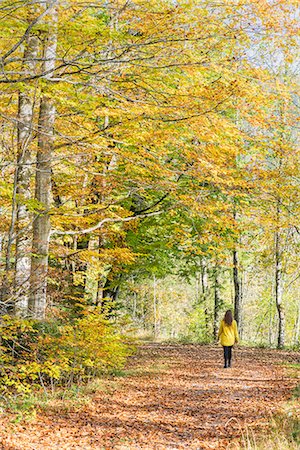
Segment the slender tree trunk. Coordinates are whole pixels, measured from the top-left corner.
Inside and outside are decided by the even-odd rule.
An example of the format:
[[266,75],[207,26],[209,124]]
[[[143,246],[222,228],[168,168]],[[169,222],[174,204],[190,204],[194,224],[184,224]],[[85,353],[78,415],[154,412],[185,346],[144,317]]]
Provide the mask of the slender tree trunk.
[[104,284],[103,286],[103,281],[100,277],[100,275],[98,275],[97,286],[96,303],[95,301],[96,306],[102,306],[103,300],[103,290]]
[[246,276],[245,271],[241,271],[243,272],[240,275],[240,308],[239,327],[239,335],[241,340],[243,339],[244,329],[244,318],[242,313],[244,310],[244,304],[245,288],[246,284],[245,282]]
[[200,261],[201,267],[201,280],[202,300],[204,304],[205,324],[206,332],[208,335],[209,331],[209,324],[210,322],[208,310],[208,270],[206,262],[204,258]]
[[11,281],[10,276],[10,272],[12,264],[11,262],[12,252],[12,246],[14,239],[14,235],[16,219],[16,203],[17,181],[17,167],[14,174],[13,195],[12,200],[11,215],[10,224],[8,233],[6,250],[5,259],[5,273],[2,282],[0,295],[0,299],[4,306],[10,310],[12,309],[13,305],[11,304],[8,305],[9,297],[12,292],[10,292],[10,283]]
[[[48,84],[46,81],[51,79],[52,71],[45,78],[45,86],[41,94],[39,119],[38,128],[38,147],[36,167],[36,184],[35,197],[41,206],[41,208],[33,223],[33,246],[32,250],[33,254],[31,272],[31,294],[29,306],[30,314],[35,318],[41,320],[45,318],[47,282],[49,241],[50,237],[50,215],[49,215],[51,195],[51,164],[54,135],[55,107],[51,95],[47,92]],[[55,66],[57,39],[56,31],[57,19],[57,12],[54,2],[47,2],[45,6],[49,8],[48,18],[49,16],[47,33],[44,44],[44,70],[47,72],[53,70]]]
[[137,310],[137,293],[135,290],[133,293],[133,301],[132,312],[132,316],[134,321],[136,320]]
[[240,324],[241,318],[241,284],[240,280],[239,271],[238,254],[236,249],[234,249],[233,252],[233,273],[234,295],[234,317],[238,325]]
[[283,302],[283,283],[282,264],[282,260],[280,248],[280,235],[278,230],[275,233],[275,296],[276,304],[278,315],[279,322],[278,323],[278,335],[277,344],[278,348],[283,348],[285,343],[285,314]]
[[[94,263],[93,258],[86,262],[82,267],[83,276],[84,282],[84,290],[83,295],[81,301],[84,300],[84,304],[91,305],[95,305],[97,296],[97,283],[95,283],[96,272]],[[87,243],[87,249],[90,251],[95,251],[98,249],[97,236],[90,236]]]
[[219,326],[218,319],[219,321],[219,316],[218,318],[220,307],[220,291],[219,280],[218,276],[219,276],[218,272],[217,267],[215,267],[214,274],[214,288],[213,286],[214,292],[214,319],[213,334],[215,339],[217,338]]
[[[18,118],[18,149],[16,198],[17,200],[17,216],[16,220],[17,224],[15,276],[15,315],[19,317],[27,316],[30,282],[31,252],[31,216],[26,203],[31,198],[30,181],[32,170],[32,154],[30,146],[32,137],[32,131],[34,108],[34,93],[31,86],[28,86],[19,93]],[[39,42],[37,36],[29,36],[24,53],[24,64],[23,69],[25,74],[30,75],[34,74],[38,52]]]
[[155,275],[153,275],[153,312],[154,320],[153,324],[154,328],[154,337],[156,338],[158,334],[158,330],[157,311],[157,284]]
[[[3,244],[4,238],[2,232],[0,235],[0,259],[2,259]],[[0,215],[2,215],[2,208],[0,208]]]
[[268,333],[269,345],[272,346],[273,344],[273,332],[272,334],[273,328],[273,316],[272,312],[274,295],[273,289],[274,291],[274,286],[272,286],[272,290],[269,303],[269,329]]
[[[233,271],[232,276],[233,274],[234,296],[234,318],[239,326],[241,322],[241,312],[242,292],[241,277],[239,271],[239,266],[238,253],[237,248],[234,248],[232,253],[233,263]],[[237,220],[237,215],[236,206],[234,203],[233,208],[233,218],[236,223]]]
[[[2,273],[0,273],[1,279],[0,277],[1,282],[0,295],[0,305],[1,303],[0,313],[1,315],[1,309],[4,313],[4,309],[2,304],[3,286],[3,281],[6,277],[4,275],[4,278]],[[4,259],[2,253],[3,249],[4,236],[1,232],[0,237],[0,260]],[[0,214],[2,214],[2,208],[0,208]],[[3,276],[3,280],[2,278]]]
[[[198,275],[199,274],[196,274],[195,279],[195,283],[196,297],[195,295],[196,300],[196,304],[199,304],[201,300],[200,289],[200,281]],[[200,275],[201,277],[201,274]]]
[[298,345],[299,344],[300,332],[300,301],[298,300],[297,316],[295,326],[294,343],[294,345]]

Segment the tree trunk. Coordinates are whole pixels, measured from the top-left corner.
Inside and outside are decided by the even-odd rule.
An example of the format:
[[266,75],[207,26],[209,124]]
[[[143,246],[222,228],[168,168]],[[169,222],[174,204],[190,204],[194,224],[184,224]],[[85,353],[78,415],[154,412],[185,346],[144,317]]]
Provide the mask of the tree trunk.
[[[16,258],[15,271],[15,293],[16,297],[15,304],[15,315],[19,317],[26,317],[28,310],[28,303],[30,283],[31,251],[31,217],[26,203],[31,198],[30,185],[30,180],[32,169],[32,155],[30,146],[32,137],[32,131],[34,104],[34,96],[31,85],[22,90],[19,94],[18,117],[18,155],[16,180],[17,218]],[[34,74],[39,42],[37,36],[29,36],[26,43],[26,47],[24,53],[24,74],[29,75]]]
[[239,326],[240,323],[241,315],[241,285],[239,273],[238,260],[238,254],[236,249],[234,249],[233,252],[233,272],[234,294],[234,318]]
[[210,322],[208,310],[208,270],[206,262],[204,258],[202,260],[202,257],[200,262],[201,274],[201,290],[202,290],[201,294],[202,300],[204,304],[205,324],[206,332],[208,335],[210,326],[209,327]]
[[8,311],[13,309],[13,305],[9,298],[12,293],[10,289],[10,281],[11,283],[10,274],[12,264],[11,262],[12,246],[14,239],[14,235],[16,219],[16,202],[17,180],[17,169],[16,167],[14,175],[13,194],[12,198],[11,215],[10,224],[8,232],[6,251],[5,258],[5,271],[2,282],[1,287],[0,295],[0,299],[2,306],[3,313],[7,313]]
[[99,276],[98,275],[97,285],[97,289],[96,300],[95,305],[98,306],[102,306],[103,298],[103,280],[99,278],[101,277]]
[[153,275],[153,314],[154,320],[153,324],[154,330],[154,337],[156,338],[158,334],[158,329],[157,310],[157,284],[155,275]]
[[[3,239],[3,235],[1,232],[0,237],[0,258],[2,261],[2,255],[3,245],[4,237]],[[0,215],[2,215],[2,208],[0,208]]]
[[135,290],[133,293],[133,298],[132,313],[132,317],[134,321],[136,320],[137,310],[137,293]]
[[272,286],[272,292],[270,297],[269,306],[269,324],[268,337],[269,345],[272,346],[273,344],[273,318],[272,310],[273,306],[274,292],[273,293],[274,286]]
[[101,307],[101,312],[106,314],[109,317],[113,317],[115,314],[115,303],[118,297],[120,290],[120,285],[122,278],[122,274],[117,274],[114,279],[109,279],[109,277],[107,277],[103,287],[103,295]]
[[300,301],[298,300],[297,316],[295,326],[294,342],[295,343],[293,344],[297,346],[299,344],[300,330]]
[[283,282],[282,265],[282,261],[280,249],[280,238],[279,231],[276,231],[275,234],[275,297],[278,314],[279,323],[278,324],[278,337],[277,344],[278,348],[283,348],[285,343],[285,314],[283,302]]
[[215,339],[217,339],[218,331],[219,327],[218,318],[220,307],[220,294],[219,287],[220,289],[219,283],[217,267],[215,267],[214,274],[214,321],[213,334]]
[[[51,95],[47,92],[48,84],[45,80],[51,80],[52,72],[50,72],[44,79],[44,87],[41,94],[39,119],[38,128],[38,146],[36,168],[36,184],[35,197],[41,206],[41,208],[33,223],[33,239],[31,277],[31,294],[29,307],[31,316],[39,320],[44,319],[46,306],[47,275],[48,269],[48,255],[50,232],[50,214],[49,216],[51,193],[51,164],[54,135],[55,107]],[[57,38],[56,32],[57,18],[57,12],[53,2],[45,4],[49,8],[48,17],[48,28],[44,43],[44,71],[46,72],[54,70],[55,65]]]
[[[241,278],[239,272],[239,268],[238,253],[237,248],[234,248],[232,253],[233,263],[233,271],[232,276],[233,274],[234,296],[234,318],[236,321],[238,326],[240,325],[241,319],[241,302],[242,298],[241,285]],[[233,208],[233,218],[236,223],[237,220],[237,216],[238,218],[236,207],[234,203]]]

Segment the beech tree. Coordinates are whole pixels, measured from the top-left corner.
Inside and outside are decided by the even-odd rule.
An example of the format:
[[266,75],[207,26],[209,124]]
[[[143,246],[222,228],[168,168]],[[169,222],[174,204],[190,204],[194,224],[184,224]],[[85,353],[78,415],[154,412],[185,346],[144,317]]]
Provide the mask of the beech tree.
[[[34,121],[34,102],[37,101],[35,87],[30,85],[22,87],[19,93],[18,119],[18,152],[15,178],[16,188],[16,249],[15,272],[15,286],[16,294],[15,312],[17,316],[22,316],[27,314],[28,304],[30,269],[31,235],[29,231],[31,224],[31,214],[28,208],[28,202],[31,198],[31,182],[33,155],[32,144]],[[25,42],[23,70],[25,76],[34,76],[39,47],[38,37],[33,35],[26,38]]]
[[[186,261],[189,269],[201,274],[201,301],[207,332],[214,333],[207,324],[214,319],[215,330],[219,319],[222,283],[226,283],[229,270],[237,321],[241,316],[241,262],[247,251],[239,239],[251,233],[254,225],[246,221],[254,210],[277,234],[277,305],[280,305],[280,264],[284,259],[282,244],[286,231],[285,192],[275,190],[274,185],[291,171],[289,161],[279,174],[268,166],[270,159],[284,161],[291,143],[280,141],[281,121],[272,115],[275,104],[288,98],[282,89],[289,82],[285,80],[275,96],[269,69],[255,59],[257,45],[266,46],[275,36],[285,49],[284,39],[278,37],[291,14],[292,2],[280,0],[273,18],[268,1],[210,3],[187,1],[182,4],[167,1],[105,2],[57,1],[14,2],[6,0],[0,6],[0,20],[3,33],[0,43],[2,67],[0,78],[3,94],[0,105],[1,123],[3,131],[0,151],[3,174],[1,208],[4,218],[1,225],[2,247],[2,299],[14,304],[14,314],[44,320],[47,309],[47,296],[54,308],[63,303],[80,309],[87,305],[105,305],[105,297],[115,299],[122,286],[142,268],[153,281],[152,265],[154,251],[173,269],[179,265],[174,260]],[[274,204],[270,199],[273,195],[279,200],[280,214],[275,228]],[[262,204],[273,204],[269,211],[261,211]],[[295,214],[293,192],[288,203]],[[205,273],[211,276],[216,265],[214,284]],[[161,242],[162,250],[155,249],[155,242]],[[273,136],[277,144],[267,143]],[[256,215],[257,229],[261,225]]]
[[45,19],[46,30],[42,39],[43,63],[42,72],[46,74],[42,77],[43,82],[40,94],[40,99],[38,125],[38,146],[36,160],[35,197],[40,207],[33,221],[33,236],[31,274],[31,296],[29,304],[29,312],[34,318],[41,319],[45,318],[47,286],[48,263],[50,231],[51,185],[51,169],[53,154],[55,113],[55,105],[51,93],[50,85],[56,63],[57,31],[57,25],[58,15],[56,1],[51,1],[42,6],[49,12]]

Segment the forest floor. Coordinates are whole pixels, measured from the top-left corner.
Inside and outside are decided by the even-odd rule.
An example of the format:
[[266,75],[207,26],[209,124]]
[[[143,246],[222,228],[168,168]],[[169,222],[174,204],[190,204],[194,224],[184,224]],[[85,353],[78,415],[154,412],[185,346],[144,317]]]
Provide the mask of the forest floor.
[[292,378],[282,363],[299,361],[299,353],[262,349],[234,348],[233,368],[223,369],[221,348],[216,346],[147,344],[140,347],[137,353],[130,360],[124,372],[103,381],[102,388],[91,395],[89,401],[80,407],[68,408],[67,404],[53,405],[39,411],[36,416],[30,420],[12,423],[2,410],[1,416],[0,435],[0,450],[51,450],[76,449],[87,450],[114,449],[118,450],[151,449],[221,449],[232,448],[233,443],[252,432],[267,433],[271,415],[279,413],[282,405],[288,400],[294,387],[299,381],[296,376]]

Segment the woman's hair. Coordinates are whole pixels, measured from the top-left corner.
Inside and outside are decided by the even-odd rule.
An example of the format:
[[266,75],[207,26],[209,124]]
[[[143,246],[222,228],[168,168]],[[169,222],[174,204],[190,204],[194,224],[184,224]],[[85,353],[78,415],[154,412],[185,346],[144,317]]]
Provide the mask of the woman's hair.
[[224,319],[225,323],[230,326],[231,325],[233,321],[233,317],[232,312],[231,310],[227,310],[225,314]]

